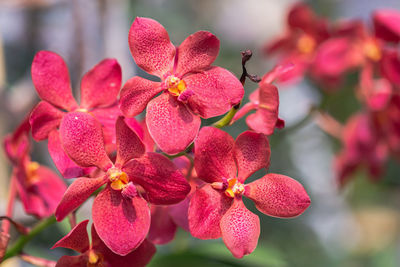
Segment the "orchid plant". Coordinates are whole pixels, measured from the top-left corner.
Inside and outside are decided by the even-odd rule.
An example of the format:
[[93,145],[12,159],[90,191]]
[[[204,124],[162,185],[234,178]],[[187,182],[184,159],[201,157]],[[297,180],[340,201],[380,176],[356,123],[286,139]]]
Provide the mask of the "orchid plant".
[[[33,233],[12,219],[14,200],[18,194],[27,213],[44,220],[38,229],[69,217],[72,230],[53,246],[74,249],[79,255],[61,257],[56,263],[24,255],[26,261],[47,266],[130,266],[145,266],[156,252],[156,246],[172,241],[178,226],[200,239],[221,239],[234,257],[239,258],[252,253],[257,246],[261,230],[259,216],[245,206],[244,197],[253,201],[257,210],[266,215],[281,218],[292,218],[300,215],[310,206],[311,200],[305,189],[298,181],[283,174],[269,173],[261,177],[254,173],[269,169],[271,150],[268,137],[286,126],[284,120],[279,117],[279,91],[277,82],[291,82],[307,75],[332,92],[348,72],[359,69],[360,76],[357,94],[365,108],[349,120],[344,128],[334,124],[335,120],[326,114],[319,124],[328,132],[336,131],[345,146],[335,160],[339,183],[343,184],[360,164],[367,163],[371,177],[380,177],[382,165],[390,154],[398,155],[400,148],[399,114],[400,64],[398,51],[392,47],[400,42],[400,13],[387,10],[378,11],[373,15],[374,31],[368,29],[359,21],[332,24],[317,15],[305,4],[297,4],[289,11],[286,32],[279,38],[265,45],[263,52],[279,54],[277,66],[260,77],[248,73],[245,64],[251,57],[251,51],[242,52],[243,74],[239,79],[227,69],[212,65],[219,53],[220,41],[214,34],[201,30],[189,36],[178,46],[173,45],[165,28],[154,19],[137,17],[131,26],[128,37],[130,51],[137,66],[149,74],[159,77],[157,82],[136,76],[122,84],[121,67],[115,59],[104,59],[82,77],[80,88],[80,104],[73,98],[68,69],[62,57],[51,51],[39,51],[34,58],[31,70],[33,84],[41,100],[14,132],[5,138],[4,148],[13,168],[11,177],[9,205],[1,228],[0,255],[3,260],[20,254]],[[75,178],[67,187],[58,175],[30,158],[31,135],[35,141],[47,140],[49,153],[62,178]],[[91,210],[91,242],[87,232],[88,220],[77,223],[75,212],[91,196],[94,200]],[[249,128],[235,139],[222,129],[244,118]],[[20,242],[8,247],[10,222],[23,234]],[[250,94],[248,103],[243,104],[245,79],[258,83],[258,88]],[[206,123],[205,119],[223,116],[213,124]],[[145,115],[141,122],[136,116]]]

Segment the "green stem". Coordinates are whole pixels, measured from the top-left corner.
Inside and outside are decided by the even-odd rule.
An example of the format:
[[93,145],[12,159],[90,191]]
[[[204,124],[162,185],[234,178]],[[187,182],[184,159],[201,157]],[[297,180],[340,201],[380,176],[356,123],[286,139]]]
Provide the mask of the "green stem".
[[236,113],[240,107],[240,102],[239,104],[231,108],[229,112],[222,118],[218,121],[213,124],[213,126],[217,128],[221,128],[225,126],[229,125],[233,118]]
[[53,216],[50,217],[45,219],[37,223],[27,235],[23,235],[19,237],[15,243],[8,249],[3,259],[3,261],[7,259],[15,256],[21,253],[25,245],[37,235],[49,226],[55,223],[56,223],[56,218]]

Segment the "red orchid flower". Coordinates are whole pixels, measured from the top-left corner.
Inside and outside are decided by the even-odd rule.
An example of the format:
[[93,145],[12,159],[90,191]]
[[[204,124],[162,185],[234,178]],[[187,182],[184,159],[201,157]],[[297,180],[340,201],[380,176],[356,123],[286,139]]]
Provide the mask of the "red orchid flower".
[[[120,97],[120,107],[123,114],[129,118],[142,112],[147,106],[146,121],[149,131],[154,140],[161,150],[169,154],[175,154],[184,150],[195,138],[199,130],[201,121],[200,117],[208,118],[224,114],[233,106],[239,103],[244,94],[244,90],[239,80],[229,71],[220,67],[211,66],[219,51],[219,41],[215,35],[205,31],[199,31],[189,36],[177,48],[171,43],[167,32],[161,24],[151,19],[138,17],[132,24],[129,35],[129,44],[132,55],[137,65],[147,72],[160,78],[162,82],[154,82],[138,77],[131,78],[123,87]],[[154,97],[161,92],[160,96]]]
[[295,4],[290,10],[287,16],[287,29],[285,34],[277,39],[266,44],[264,48],[265,55],[275,54],[279,53],[280,55],[279,65],[285,65],[292,63],[294,67],[279,78],[279,81],[283,82],[296,80],[302,77],[308,69],[314,58],[315,52],[320,44],[324,41],[329,38],[330,35],[327,24],[326,19],[317,16],[307,4],[299,2]]
[[60,133],[61,141],[66,152],[79,166],[86,167],[95,166],[104,172],[101,176],[93,178],[82,177],[75,180],[68,188],[55,213],[57,220],[61,220],[80,205],[96,190],[106,183],[105,189],[96,196],[92,209],[93,222],[100,237],[107,246],[116,254],[125,255],[137,248],[144,240],[149,230],[150,224],[150,210],[147,203],[164,205],[177,203],[183,200],[190,191],[190,186],[174,164],[165,156],[151,152],[145,153],[145,148],[139,137],[126,123],[122,117],[118,118],[116,124],[116,134],[117,156],[114,164],[108,156],[105,149],[101,125],[93,116],[85,112],[70,112],[63,117],[60,126]]
[[343,140],[344,148],[336,157],[335,162],[335,166],[338,182],[340,186],[344,185],[355,171],[361,166],[364,165],[367,169],[371,180],[376,180],[380,178],[382,174],[384,165],[386,161],[388,154],[387,146],[380,137],[374,125],[374,122],[368,114],[358,113],[360,114],[353,115],[348,121],[343,131]]
[[125,256],[121,256],[112,252],[99,237],[93,224],[91,229],[92,240],[90,244],[87,228],[88,220],[85,220],[77,225],[64,237],[55,244],[52,248],[62,247],[72,249],[81,254],[77,256],[62,256],[57,262],[56,267],[81,267],[94,266],[111,267],[115,266],[122,267],[126,267],[134,265],[139,267],[144,266],[149,262],[157,250],[154,245],[146,240],[135,250]]
[[189,228],[194,237],[205,239],[222,238],[225,244],[235,257],[240,258],[252,252],[257,245],[260,229],[260,224],[258,216],[249,211],[241,199],[245,196],[253,200],[258,210],[267,215],[286,218],[300,215],[310,204],[309,197],[301,184],[287,176],[276,174],[268,174],[257,180],[245,185],[244,181],[256,171],[269,166],[270,152],[268,140],[265,135],[247,131],[241,134],[235,141],[230,135],[223,131],[212,127],[203,127],[200,132],[195,142],[195,167],[199,178],[206,182],[204,186],[197,189],[190,202],[189,211]]
[[116,101],[121,85],[121,69],[118,63],[115,59],[106,59],[102,61],[84,75],[81,82],[81,103],[79,106],[73,97],[72,93],[68,69],[63,59],[55,53],[48,51],[41,51],[36,54],[32,64],[31,75],[32,73],[32,80],[38,94],[42,100],[34,109],[30,116],[30,123],[32,127],[32,135],[35,140],[39,141],[49,138],[49,152],[56,166],[65,178],[73,178],[88,174],[91,170],[86,170],[78,167],[64,154],[59,142],[58,129],[60,122],[65,114],[78,110],[92,113],[103,124],[107,145],[111,146],[110,150],[112,150],[112,143],[115,138],[114,133],[116,119],[120,114]]
[[26,213],[41,218],[47,217],[53,214],[66,189],[66,186],[62,180],[50,169],[39,164],[39,163],[32,161],[29,155],[30,145],[29,132],[30,134],[30,125],[27,117],[14,132],[14,133],[5,137],[4,142],[4,148],[8,157],[13,164],[12,179],[15,179],[18,193]]
[[271,83],[293,69],[292,63],[284,66],[280,65],[277,66],[272,70],[264,75],[258,87],[249,97],[250,102],[244,105],[235,115],[232,121],[232,123],[244,116],[250,111],[257,110],[254,114],[249,115],[246,119],[246,122],[250,129],[266,135],[272,135],[275,128],[282,129],[286,122],[278,117],[279,109],[279,93],[277,87]]

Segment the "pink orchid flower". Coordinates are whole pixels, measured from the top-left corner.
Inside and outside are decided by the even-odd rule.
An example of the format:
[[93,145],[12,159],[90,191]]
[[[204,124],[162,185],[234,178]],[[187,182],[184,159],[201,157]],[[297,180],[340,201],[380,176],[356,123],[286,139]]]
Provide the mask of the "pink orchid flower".
[[30,145],[30,141],[29,137],[30,129],[28,118],[26,118],[15,131],[12,135],[6,136],[4,142],[4,148],[8,157],[13,164],[12,179],[15,179],[18,195],[21,200],[26,213],[41,218],[47,217],[53,214],[66,189],[65,183],[50,169],[39,164],[39,163],[32,161],[29,155]]
[[63,117],[60,126],[60,135],[63,146],[66,152],[79,166],[85,167],[96,166],[104,173],[98,177],[90,178],[82,177],[75,180],[68,188],[55,213],[57,220],[61,220],[80,205],[96,190],[106,183],[106,188],[96,196],[92,209],[93,222],[100,237],[107,246],[116,254],[125,255],[137,248],[144,240],[149,230],[150,224],[150,209],[147,202],[161,205],[174,204],[183,200],[190,191],[190,186],[175,165],[165,156],[152,152],[145,152],[145,148],[139,137],[126,123],[122,117],[118,118],[116,124],[116,137],[117,153],[115,163],[111,161],[105,150],[101,124],[91,115],[85,112],[70,112]]
[[62,256],[57,262],[56,267],[81,267],[94,266],[111,267],[115,266],[122,267],[128,267],[133,265],[139,267],[144,266],[149,262],[157,250],[153,244],[146,240],[134,251],[124,256],[121,256],[112,252],[99,237],[93,224],[91,228],[92,241],[90,243],[87,228],[88,220],[85,220],[77,225],[64,237],[55,244],[52,248],[62,247],[74,250],[81,254],[76,256]]
[[30,123],[32,127],[32,137],[38,141],[49,138],[49,152],[57,168],[65,178],[73,178],[88,174],[90,170],[80,168],[73,163],[64,152],[60,144],[59,135],[57,130],[64,115],[69,112],[78,111],[82,111],[89,112],[97,118],[103,125],[107,144],[112,151],[112,144],[115,138],[114,134],[115,122],[120,113],[116,104],[117,98],[121,85],[121,69],[118,63],[115,59],[106,59],[100,62],[83,76],[81,83],[81,103],[78,105],[72,94],[68,69],[63,59],[55,53],[48,51],[40,51],[35,56],[31,67],[32,80],[38,94],[42,100],[34,109],[30,116]]
[[247,131],[241,134],[235,141],[230,135],[223,131],[212,127],[203,127],[200,132],[195,142],[195,167],[199,178],[206,182],[204,186],[197,189],[190,202],[189,211],[189,227],[193,236],[202,239],[213,239],[222,237],[225,244],[235,257],[240,258],[250,253],[256,248],[260,232],[260,224],[258,216],[249,211],[245,206],[242,200],[243,195],[250,198],[261,212],[270,216],[287,218],[301,215],[310,204],[310,199],[302,185],[293,179],[283,175],[275,174],[268,174],[257,180],[248,184],[244,184],[245,180],[255,172],[269,166],[270,152],[268,140],[265,135]]
[[151,19],[138,17],[132,24],[129,35],[129,44],[132,55],[137,65],[145,71],[160,78],[162,82],[154,82],[138,77],[131,78],[123,87],[120,97],[120,109],[125,116],[130,117],[140,114],[147,106],[146,121],[149,132],[160,149],[169,154],[175,154],[184,150],[195,138],[199,130],[201,122],[200,117],[207,118],[218,116],[224,114],[233,106],[239,103],[244,94],[244,89],[240,82],[232,73],[225,69],[211,65],[216,58],[219,51],[219,41],[215,35],[205,31],[199,31],[189,36],[177,48],[171,43],[167,32],[161,24]]

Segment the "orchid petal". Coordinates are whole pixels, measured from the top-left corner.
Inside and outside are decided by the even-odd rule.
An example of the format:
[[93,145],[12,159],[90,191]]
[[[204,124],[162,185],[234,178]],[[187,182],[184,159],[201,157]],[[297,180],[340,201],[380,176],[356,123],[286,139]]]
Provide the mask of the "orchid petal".
[[132,181],[142,186],[146,192],[149,202],[160,205],[161,204],[174,204],[183,200],[190,191],[191,187],[190,186],[179,170],[168,158],[160,154],[149,152],[140,158],[132,160],[123,166],[122,170],[127,173]]
[[152,206],[151,224],[148,237],[151,242],[155,244],[160,245],[168,243],[173,240],[177,229],[177,226],[169,215],[167,206]]
[[73,161],[71,160],[65,152],[62,146],[58,131],[51,131],[48,137],[48,150],[51,157],[55,165],[61,174],[65,178],[75,178],[87,175],[94,169],[92,168],[83,168],[79,166]]
[[31,214],[39,218],[47,217],[53,214],[66,188],[65,183],[51,170],[45,167],[41,166],[30,175],[24,170],[28,167],[23,164],[18,167],[15,174],[17,178],[17,189],[25,210],[27,214]]
[[188,213],[189,227],[191,233],[194,237],[202,239],[215,239],[221,237],[221,232],[220,223],[221,219],[231,205],[233,199],[228,197],[222,192],[215,190],[208,184],[207,184],[201,188],[196,190],[190,201]]
[[33,83],[41,99],[61,108],[69,111],[74,109],[78,106],[74,98],[73,99],[70,83],[69,73],[66,65],[63,59],[55,53],[48,51],[40,51],[35,56],[32,64],[31,73]]
[[170,41],[168,33],[162,25],[153,19],[138,17],[134,21],[129,32],[129,47],[136,64],[145,71],[149,73],[160,77],[168,71],[172,70],[174,62],[175,52],[175,47]]
[[150,226],[150,210],[145,200],[139,196],[133,197],[132,199],[124,198],[120,191],[113,190],[109,185],[95,198],[92,209],[92,217],[98,235],[110,250],[119,255],[124,256],[130,253],[140,246],[148,233]]
[[155,254],[156,250],[155,246],[146,239],[143,241],[139,247],[130,253],[124,256],[121,256],[112,252],[103,242],[98,235],[93,224],[92,227],[92,248],[97,252],[104,256],[104,261],[108,263],[110,266],[127,267],[131,267],[133,262],[136,267],[144,267],[150,261],[154,254]]
[[374,12],[373,16],[373,20],[375,31],[377,37],[389,42],[393,42],[398,43],[400,40],[400,12],[397,10],[386,9],[382,9]]
[[195,158],[194,163],[197,174],[199,178],[209,183],[222,181],[222,178],[230,179],[231,178],[236,177],[237,169],[234,158],[234,139],[227,133],[219,129],[212,127],[203,127],[200,131],[198,137],[195,142]]
[[83,76],[81,83],[81,107],[84,108],[103,107],[112,105],[117,99],[118,94],[120,90],[121,85],[122,75],[121,68],[117,60],[113,59],[105,59],[99,63]]
[[136,133],[130,128],[128,126],[125,122],[123,117],[118,117],[116,125],[117,149],[117,153],[116,164],[119,164],[121,166],[131,159],[139,157],[144,154],[145,150],[145,146],[144,145]]
[[39,141],[47,139],[49,134],[52,130],[57,129],[65,113],[59,110],[52,105],[45,101],[41,101],[32,111],[30,115],[29,122],[31,126],[32,132],[32,137],[37,141]]
[[250,115],[246,118],[246,122],[250,128],[258,132],[268,135],[272,135],[277,123],[279,110],[279,96],[278,89],[274,85],[266,83],[261,83],[259,90],[259,96],[258,100],[259,102],[258,107],[256,113]]
[[214,61],[218,55],[220,43],[217,37],[211,33],[206,31],[199,31],[191,35],[186,38],[177,49],[178,58],[175,72],[182,76],[189,72],[198,71],[202,70],[210,66]]
[[175,154],[184,150],[196,137],[200,127],[201,121],[199,117],[192,114],[185,105],[177,101],[174,97],[167,93],[164,93],[149,102],[146,114],[146,121],[149,132],[155,142],[164,153],[171,154]]
[[286,218],[298,216],[306,210],[310,204],[311,200],[301,184],[292,178],[282,175],[270,173],[259,179],[247,185],[245,191],[245,196],[253,200],[256,204],[256,208],[265,214],[270,216],[277,217]]
[[232,205],[222,218],[220,225],[222,234],[222,238],[224,242],[227,247],[236,258],[241,258],[245,255],[250,254],[255,249],[257,245],[260,232],[260,224],[259,217],[248,210],[241,199],[235,199]]
[[244,94],[244,90],[242,85],[240,82],[232,73],[225,69],[220,67],[213,67],[208,70],[183,77],[187,86],[187,90],[191,90],[195,93],[187,99],[187,103],[192,110],[204,118],[208,118],[218,116],[225,113],[240,102]]
[[146,107],[149,101],[156,95],[162,91],[160,82],[155,82],[145,79],[141,77],[135,76],[127,81],[121,90],[119,104],[121,110],[124,115],[128,117],[132,117],[137,115],[141,113]]
[[80,255],[76,256],[63,256],[57,261],[56,266],[57,267],[87,267],[88,259],[86,255]]
[[64,116],[60,126],[60,133],[61,141],[66,152],[72,160],[73,160],[80,166],[85,167],[96,166],[104,170],[110,167],[112,164],[105,150],[102,128],[99,122],[91,115],[85,112],[71,112]]
[[77,178],[68,188],[58,206],[55,212],[55,215],[58,221],[63,220],[69,213],[73,211],[77,208],[94,192],[103,185],[107,181],[105,177],[93,178],[87,178]]
[[255,172],[263,168],[268,168],[270,161],[270,149],[268,140],[265,135],[247,131],[239,135],[235,142],[234,153],[238,169],[238,177],[240,182],[242,183],[251,175]]
[[85,220],[76,225],[70,232],[56,243],[52,248],[53,249],[58,247],[62,247],[72,249],[78,252],[83,253],[89,250],[89,238],[87,232],[87,225],[89,221],[90,220]]

